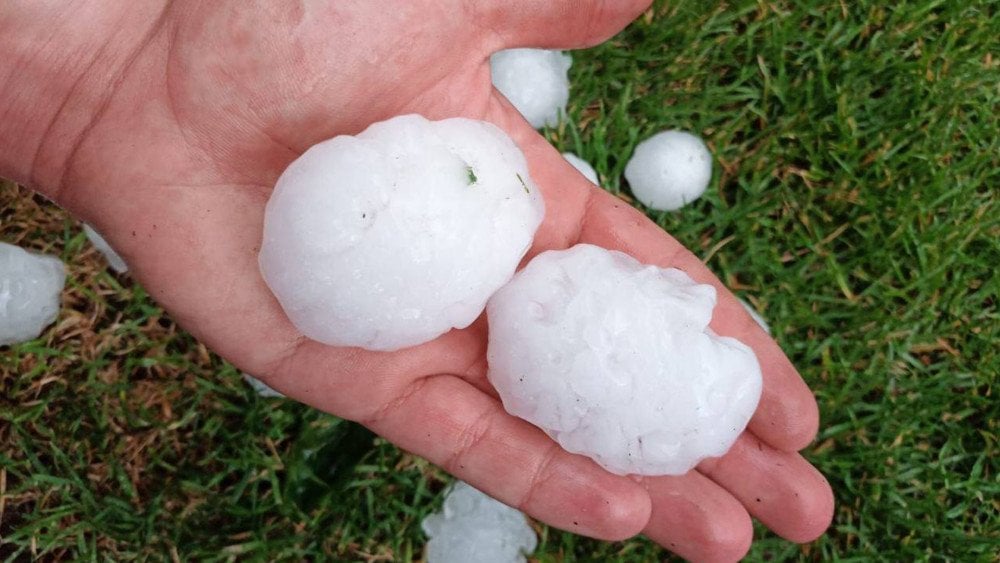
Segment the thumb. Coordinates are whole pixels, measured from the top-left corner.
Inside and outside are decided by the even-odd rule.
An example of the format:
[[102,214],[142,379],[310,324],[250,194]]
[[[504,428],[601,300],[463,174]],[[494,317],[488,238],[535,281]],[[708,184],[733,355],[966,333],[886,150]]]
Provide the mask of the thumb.
[[651,5],[651,0],[489,0],[489,2],[475,2],[483,28],[495,32],[499,44],[496,50],[515,47],[529,47],[566,49],[588,47],[601,43],[621,30]]

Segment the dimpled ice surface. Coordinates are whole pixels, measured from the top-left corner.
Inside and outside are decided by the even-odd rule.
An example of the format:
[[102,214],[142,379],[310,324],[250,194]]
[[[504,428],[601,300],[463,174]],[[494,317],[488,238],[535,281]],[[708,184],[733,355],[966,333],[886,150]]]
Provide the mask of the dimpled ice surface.
[[120,256],[101,235],[94,230],[91,226],[84,224],[83,229],[85,234],[93,245],[105,258],[113,270],[119,273],[124,273],[128,271],[128,266]]
[[568,71],[572,64],[572,58],[561,51],[525,48],[517,48],[498,52],[492,55],[490,62],[492,80],[493,84],[527,120],[535,128],[558,125],[560,116],[564,114],[569,96]]
[[0,242],[0,346],[24,342],[38,337],[46,326],[52,323],[58,315],[61,294],[65,281],[65,269],[63,263],[55,257],[30,253],[17,246]]
[[482,312],[488,297],[510,279],[530,244],[545,211],[541,195],[530,178],[523,154],[501,130],[487,123],[459,118],[433,122],[415,114],[376,123],[355,137],[343,135],[315,145],[289,166],[279,179],[266,208],[263,241],[259,259],[262,275],[294,325],[307,337],[326,344],[389,351],[428,342],[451,329],[468,327]]
[[573,153],[566,152],[562,154],[565,159],[584,176],[594,184],[598,184],[599,182],[598,176],[594,168],[587,162]]
[[508,563],[525,562],[525,554],[530,554],[536,547],[537,537],[522,513],[495,500],[463,482],[456,482],[447,494],[442,513],[431,515],[424,519],[422,527],[429,539],[426,549],[426,559],[428,563]]
[[712,157],[703,141],[692,134],[680,131],[666,131],[657,134],[639,144],[626,166],[624,174],[636,198],[648,207],[657,210],[671,211],[678,209],[700,197],[708,186],[712,173]]
[[644,265],[624,254],[588,245],[579,245],[564,251],[548,251],[537,256],[490,300],[487,309],[489,324],[488,375],[507,411],[543,429],[567,451],[587,455],[615,474],[672,475],[685,473],[705,458],[726,453],[756,409],[761,389],[761,373],[756,357],[749,348],[733,338],[718,336],[708,328],[717,297],[713,286],[698,284],[680,270]]

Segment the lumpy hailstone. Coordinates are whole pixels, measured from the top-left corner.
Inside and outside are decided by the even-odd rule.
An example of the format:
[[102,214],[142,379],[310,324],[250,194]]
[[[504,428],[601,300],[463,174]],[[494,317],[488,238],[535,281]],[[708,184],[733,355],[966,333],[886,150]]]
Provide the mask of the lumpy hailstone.
[[636,198],[649,208],[666,211],[676,210],[700,197],[708,186],[712,173],[712,157],[707,147],[700,138],[689,133],[680,131],[666,131],[657,134],[639,144],[625,169],[624,174]]
[[426,556],[428,563],[524,563],[526,554],[533,552],[537,543],[537,537],[522,513],[495,500],[463,482],[457,482],[447,494],[442,513],[430,515],[422,523],[423,531],[431,538],[427,545]]
[[83,229],[86,236],[94,246],[105,258],[113,270],[119,273],[127,273],[128,267],[124,260],[120,256],[100,234],[89,225],[84,224]]
[[572,57],[559,51],[539,49],[520,48],[501,51],[494,54],[490,59],[492,83],[526,119],[535,128],[558,125],[560,117],[565,114],[569,93],[568,71],[572,64]]
[[489,296],[510,279],[529,246],[545,212],[542,197],[530,178],[523,154],[501,130],[487,123],[459,118],[433,122],[415,114],[374,124],[355,137],[343,135],[315,145],[289,166],[279,179],[266,208],[263,241],[259,259],[262,275],[294,325],[307,337],[326,344],[389,351],[429,342],[452,328],[465,328],[481,314]]
[[536,257],[488,302],[489,323],[488,374],[507,411],[543,429],[567,451],[589,456],[614,474],[681,475],[707,457],[720,456],[728,450],[748,422],[757,405],[761,389],[761,372],[753,351],[735,339],[716,335],[708,326],[716,300],[715,288],[698,284],[680,270],[644,265],[627,255],[588,245],[579,245],[564,251],[547,251]]
[[0,242],[0,346],[24,342],[38,337],[46,326],[54,322],[58,314],[61,294],[65,281],[65,267],[58,258],[28,252],[15,245]]
[[562,155],[567,161],[583,175],[594,184],[598,184],[599,182],[598,176],[594,168],[586,161],[572,153],[567,152]]

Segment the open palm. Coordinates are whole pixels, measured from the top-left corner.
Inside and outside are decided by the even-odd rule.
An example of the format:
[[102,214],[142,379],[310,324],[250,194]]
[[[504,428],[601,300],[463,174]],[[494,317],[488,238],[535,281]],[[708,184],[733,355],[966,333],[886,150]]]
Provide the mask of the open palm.
[[[738,559],[752,537],[751,514],[788,539],[808,541],[826,529],[832,513],[832,495],[823,477],[795,452],[812,441],[818,424],[815,400],[784,355],[697,258],[634,209],[587,182],[490,86],[488,56],[496,50],[517,46],[572,48],[594,44],[617,32],[645,7],[646,1],[495,1],[427,0],[394,2],[174,2],[148,18],[149,29],[136,50],[125,55],[91,122],[72,144],[58,175],[35,182],[56,200],[96,226],[125,257],[137,277],[180,324],[228,360],[302,402],[361,423],[503,501],[560,528],[600,538],[619,539],[641,532],[688,559]],[[371,123],[409,112],[435,119],[461,116],[491,121],[507,131],[521,147],[546,201],[547,215],[530,254],[583,242],[628,252],[645,263],[677,267],[721,291],[711,328],[753,346],[764,372],[764,393],[748,429],[725,458],[707,461],[685,476],[635,479],[610,475],[588,459],[566,453],[539,430],[505,413],[485,377],[486,326],[482,319],[466,330],[455,330],[426,345],[390,354],[333,348],[305,339],[289,322],[259,275],[257,261],[265,202],[280,172],[309,146],[336,135],[358,133]]]

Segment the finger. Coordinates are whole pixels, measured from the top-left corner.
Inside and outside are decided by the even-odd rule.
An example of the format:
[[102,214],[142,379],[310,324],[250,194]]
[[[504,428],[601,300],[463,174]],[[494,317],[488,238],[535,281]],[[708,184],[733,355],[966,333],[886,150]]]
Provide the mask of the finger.
[[493,50],[514,47],[532,47],[570,49],[595,45],[611,37],[622,29],[649,7],[651,0],[491,0],[472,3],[479,12],[476,16],[484,29],[496,33],[499,45]]
[[576,533],[607,540],[620,540],[636,534],[647,524],[650,512],[649,497],[641,485],[627,478],[610,474],[588,459],[567,453],[538,429],[505,413],[498,402],[458,378],[447,376],[435,376],[421,380],[374,418],[362,423],[402,448],[420,455],[497,499],[551,525]]
[[691,471],[684,475],[641,479],[652,501],[652,514],[644,532],[647,537],[687,560],[721,562],[740,560],[748,552],[753,536],[753,528],[751,519],[743,505],[724,489],[697,471]]
[[729,291],[699,259],[637,210],[604,191],[592,187],[593,198],[588,206],[580,241],[628,253],[645,263],[682,269],[697,282],[711,284],[717,289],[718,303],[710,326],[716,333],[738,339],[753,349],[761,366],[763,378],[763,389],[758,408],[749,424],[750,430],[776,448],[788,451],[796,451],[808,445],[814,438],[819,424],[818,408],[811,392],[775,341],[755,323]]
[[798,453],[775,450],[751,434],[744,433],[726,455],[718,459],[703,461],[697,469],[726,489],[743,503],[751,514],[779,535],[789,540],[802,543],[814,540],[827,529],[832,519],[834,504],[832,491],[826,479]]

